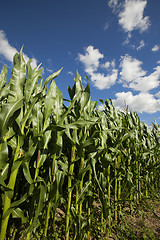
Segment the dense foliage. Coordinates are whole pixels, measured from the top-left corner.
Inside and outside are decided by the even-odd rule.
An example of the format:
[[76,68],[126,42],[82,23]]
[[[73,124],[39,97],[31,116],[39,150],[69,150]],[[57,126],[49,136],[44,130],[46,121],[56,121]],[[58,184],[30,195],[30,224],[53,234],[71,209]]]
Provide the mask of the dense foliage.
[[91,101],[89,84],[83,89],[80,76],[77,72],[73,88],[68,87],[70,100],[63,99],[62,94],[56,85],[54,78],[58,76],[61,70],[51,75],[44,81],[42,77],[42,69],[37,68],[31,69],[30,60],[26,65],[22,51],[14,56],[12,74],[11,79],[7,83],[7,69],[4,65],[0,75],[0,206],[0,212],[1,226],[0,239],[43,239],[88,239],[92,236],[102,239],[107,234],[114,223],[119,221],[126,206],[130,209],[131,214],[139,203],[146,198],[150,198],[158,194],[160,173],[160,128],[156,123],[152,124],[152,130],[144,122],[141,122],[136,112],[128,112],[128,108],[123,111],[117,111],[110,100],[100,101],[104,106],[104,111],[98,111],[96,102]]

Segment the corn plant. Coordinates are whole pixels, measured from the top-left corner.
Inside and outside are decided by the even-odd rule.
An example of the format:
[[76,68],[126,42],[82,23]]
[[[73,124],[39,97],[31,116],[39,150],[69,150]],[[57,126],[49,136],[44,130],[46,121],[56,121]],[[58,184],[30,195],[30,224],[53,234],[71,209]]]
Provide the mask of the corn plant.
[[159,182],[160,158],[160,128],[157,123],[153,123],[151,130],[146,124],[141,122],[137,113],[130,111],[118,111],[114,106],[111,100],[99,100],[105,106],[103,111],[97,110],[97,102],[91,100],[91,96],[88,77],[86,87],[82,87],[82,79],[77,71],[73,87],[68,87],[69,100],[63,99],[62,93],[57,86],[54,80],[60,73],[62,69],[50,75],[45,81],[42,77],[43,69],[39,67],[31,69],[31,61],[24,62],[22,48],[20,54],[16,53],[13,60],[12,77],[7,82],[7,69],[4,65],[0,75],[0,189],[1,193],[0,200],[1,209],[0,214],[0,239],[17,239],[21,237],[25,239],[57,239],[61,238],[70,239],[104,239],[111,231],[113,225],[118,224],[125,210],[128,206],[132,215],[139,204],[149,198],[158,197],[160,186]]

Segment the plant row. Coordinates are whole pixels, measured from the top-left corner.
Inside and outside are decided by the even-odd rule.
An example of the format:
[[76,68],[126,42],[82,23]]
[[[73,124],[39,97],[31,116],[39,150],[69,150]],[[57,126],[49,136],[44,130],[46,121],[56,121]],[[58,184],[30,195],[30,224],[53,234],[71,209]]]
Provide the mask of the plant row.
[[0,189],[1,193],[0,200],[0,212],[1,226],[0,239],[89,239],[93,237],[103,239],[109,232],[111,227],[121,219],[122,212],[129,208],[131,215],[136,207],[145,199],[155,197],[160,187],[159,179],[160,175],[160,128],[156,123],[152,124],[152,130],[145,123],[141,122],[137,113],[129,111],[127,106],[124,111],[118,111],[113,105],[111,100],[100,100],[104,107],[104,111],[98,111],[97,102],[91,100],[88,78],[86,88],[82,87],[82,81],[80,76],[77,72],[73,87],[68,87],[69,100],[64,99],[54,80],[60,73],[61,69],[51,75],[44,81],[42,77],[42,69],[37,68],[31,69],[30,60],[26,65],[22,51],[14,56],[11,80],[7,81],[7,69],[4,65],[0,75]]

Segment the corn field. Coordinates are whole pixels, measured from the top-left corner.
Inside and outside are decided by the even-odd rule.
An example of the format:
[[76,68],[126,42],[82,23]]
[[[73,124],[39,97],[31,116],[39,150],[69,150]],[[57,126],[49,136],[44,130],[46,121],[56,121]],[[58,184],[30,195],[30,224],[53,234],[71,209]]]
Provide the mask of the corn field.
[[60,73],[62,69],[51,75],[45,80],[42,79],[42,69],[36,68],[32,70],[30,62],[24,63],[22,48],[20,53],[16,53],[13,60],[12,77],[7,82],[7,69],[4,65],[0,75],[0,207],[0,239],[80,239],[104,239],[108,235],[113,224],[120,221],[122,213],[127,207],[132,215],[135,208],[145,200],[151,198],[159,193],[160,183],[160,126],[154,122],[151,129],[145,123],[141,122],[137,113],[130,111],[126,107],[125,111],[118,111],[114,106],[111,100],[100,100],[104,107],[104,111],[98,111],[97,102],[91,100],[89,82],[84,89],[80,76],[77,72],[72,89],[68,86],[69,100],[64,99],[54,80]]

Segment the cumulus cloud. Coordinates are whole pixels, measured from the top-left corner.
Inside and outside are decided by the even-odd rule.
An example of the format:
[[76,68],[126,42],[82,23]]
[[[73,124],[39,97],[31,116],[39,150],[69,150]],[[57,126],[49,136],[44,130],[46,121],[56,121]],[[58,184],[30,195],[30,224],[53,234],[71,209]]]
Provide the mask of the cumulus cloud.
[[[3,30],[0,30],[0,55],[1,55],[7,60],[11,62],[13,61],[13,56],[18,52],[17,49],[10,45]],[[31,64],[32,68],[38,67],[37,66],[37,60],[34,58],[31,59]],[[25,54],[23,55],[26,62],[30,61],[29,60],[29,57]]]
[[108,2],[109,8],[110,6],[113,10],[114,11],[118,10],[117,9],[118,6],[119,8],[119,0],[109,0]]
[[68,71],[67,74],[72,75],[74,75],[72,71]]
[[155,95],[156,97],[160,99],[160,91],[156,94]]
[[154,45],[154,47],[152,49],[153,52],[156,52],[160,50],[160,46],[158,45]]
[[48,68],[46,68],[47,71],[51,73],[53,72],[53,70]]
[[[115,62],[113,61],[110,63],[108,60],[106,63],[102,64],[100,64],[100,59],[104,59],[104,55],[99,52],[99,49],[94,49],[94,47],[92,46],[88,46],[85,50],[85,54],[78,54],[78,57],[79,61],[83,63],[85,70],[85,72],[89,75],[90,75],[91,80],[95,86],[99,89],[105,89],[109,88],[115,84],[118,75],[118,71],[119,70],[115,69]],[[100,68],[105,68],[105,69],[107,72],[106,76],[105,74],[98,71],[99,69]]]
[[0,30],[0,54],[4,56],[7,60],[12,62],[13,58],[13,57],[17,51],[15,48],[10,45],[9,44],[4,32],[5,31]]
[[103,64],[101,64],[101,67],[105,69],[109,69],[111,63],[108,61],[107,61]]
[[153,95],[148,93],[140,93],[137,95],[133,95],[132,92],[128,91],[130,92],[120,92],[115,94],[117,98],[115,99],[113,99],[113,103],[116,107],[120,108],[120,107],[124,106],[124,104],[128,105],[130,109],[135,111],[137,112],[144,113],[142,112],[150,113],[154,113],[158,111],[160,111],[160,99],[155,99]]
[[[121,57],[119,67],[118,69],[116,68],[115,61],[104,61],[105,57],[100,51],[92,46],[88,46],[85,50],[85,54],[78,54],[79,61],[83,63],[85,72],[89,75],[92,82],[94,86],[101,90],[109,88],[115,84],[118,78],[118,72],[119,74],[119,83],[124,87],[132,89],[140,93],[133,95],[132,91],[124,92],[119,92],[115,94],[116,98],[112,101],[117,108],[124,106],[124,104],[128,105],[130,109],[142,113],[144,112],[149,113],[154,113],[160,110],[160,93],[158,92],[154,95],[150,93],[150,91],[157,88],[160,84],[160,66],[158,65],[153,69],[152,73],[148,74],[146,70],[143,69],[143,62],[127,54]],[[142,41],[140,45],[144,44]],[[103,108],[101,105],[99,109]]]
[[134,58],[133,58],[127,54],[121,58],[121,61],[120,66],[122,69],[121,73],[120,71],[121,79],[127,81],[125,82],[130,82],[135,80],[140,77],[144,76],[146,73],[146,71],[143,71],[141,67],[142,63],[142,62]]
[[144,40],[143,39],[142,41],[141,39],[140,44],[137,48],[136,47],[137,51],[146,46],[145,45]]
[[118,0],[109,0],[108,3],[109,7],[111,7],[112,8],[114,12],[118,12],[119,23],[124,31],[129,33],[130,32],[137,29],[142,33],[148,29],[150,25],[150,21],[148,16],[143,17],[144,11],[145,8],[147,4],[147,0],[126,0],[120,3],[119,2]]
[[118,73],[116,69],[113,69],[111,73],[112,74],[107,74],[105,77],[104,73],[92,73],[91,76],[91,80],[97,88],[101,90],[109,88],[115,84],[117,77]]
[[91,75],[93,72],[97,71],[97,70],[99,66],[99,60],[104,57],[104,55],[100,53],[98,49],[94,49],[94,47],[92,46],[88,46],[85,50],[85,55],[81,54],[78,54],[78,56],[79,60],[83,63],[85,67],[85,72],[86,70],[87,74]]
[[103,64],[100,65],[100,67],[106,69],[107,71],[110,67],[115,68],[115,60],[114,60],[111,62],[107,61]]
[[146,74],[148,73],[141,68],[142,62],[128,55],[126,55],[121,58],[121,62],[120,65],[121,69],[120,76],[121,76],[120,81],[123,85],[125,87],[131,88],[137,91],[146,92],[158,87],[160,83],[160,66],[156,66],[158,67],[154,68],[154,72],[149,75]]

